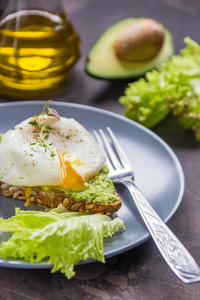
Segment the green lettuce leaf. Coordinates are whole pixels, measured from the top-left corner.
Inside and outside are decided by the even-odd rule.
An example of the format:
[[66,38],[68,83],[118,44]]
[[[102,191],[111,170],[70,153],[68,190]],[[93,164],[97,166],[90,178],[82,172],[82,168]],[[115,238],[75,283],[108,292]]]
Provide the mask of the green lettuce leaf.
[[169,107],[165,100],[165,94],[168,92],[169,88],[161,78],[159,78],[158,72],[154,71],[151,74],[151,81],[147,81],[147,79],[141,78],[137,81],[129,84],[125,91],[125,95],[120,97],[119,100],[125,107],[124,116],[133,120],[149,128],[155,125],[167,116],[170,111]]
[[185,129],[190,129],[194,130],[197,140],[200,140],[200,46],[188,37],[184,39],[187,46],[181,50],[179,55],[173,56],[164,63],[157,69],[146,73],[145,79],[140,79],[136,82],[129,84],[125,91],[125,95],[120,97],[119,101],[125,106],[125,110],[124,115],[129,118],[134,120],[142,124],[147,127],[152,127],[162,120],[170,111],[177,116],[180,122]]
[[[33,263],[46,259],[48,264],[53,264],[52,272],[60,271],[65,274],[68,279],[75,275],[74,266],[81,260],[94,259],[105,263],[103,252],[103,238],[111,236],[120,229],[125,229],[124,223],[121,219],[117,218],[112,219],[108,216],[96,214],[94,215],[83,213],[79,214],[66,212],[58,214],[55,210],[47,212],[37,211],[22,211],[17,207],[15,215],[9,219],[0,219],[0,231],[7,232],[12,232],[12,236],[6,242],[2,242],[0,246],[0,256],[4,258],[20,259],[24,259]],[[59,207],[58,211],[63,211]]]

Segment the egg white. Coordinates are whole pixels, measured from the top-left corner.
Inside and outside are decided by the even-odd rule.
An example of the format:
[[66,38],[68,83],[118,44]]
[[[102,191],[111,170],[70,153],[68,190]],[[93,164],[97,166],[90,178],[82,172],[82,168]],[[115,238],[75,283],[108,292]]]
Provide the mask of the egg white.
[[[33,122],[42,123],[42,116],[37,116],[28,119],[15,126],[15,130],[10,130],[3,135],[0,145],[0,181],[5,182],[11,185],[20,186],[28,186],[32,187],[39,186],[62,186],[63,182],[59,157],[57,151],[61,152],[65,160],[69,161],[71,165],[82,178],[86,182],[95,177],[102,168],[106,160],[105,156],[98,144],[93,139],[83,126],[75,120],[71,118],[63,118],[57,119],[52,116],[44,116],[44,126],[50,126],[51,130],[44,131],[43,136],[49,135],[45,142],[49,149],[45,151],[45,147],[38,144],[40,133],[35,132],[36,128],[28,122]],[[56,155],[52,157],[50,150]]]

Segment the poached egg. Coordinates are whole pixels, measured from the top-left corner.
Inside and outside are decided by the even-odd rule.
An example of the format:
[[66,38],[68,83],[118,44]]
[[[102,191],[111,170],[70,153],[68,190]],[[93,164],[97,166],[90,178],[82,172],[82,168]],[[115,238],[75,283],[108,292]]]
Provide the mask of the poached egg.
[[[0,181],[16,186],[32,187],[41,186],[51,186],[78,191],[84,190],[89,182],[97,175],[104,165],[106,161],[105,155],[99,146],[83,126],[74,119],[61,117],[58,119],[52,116],[47,115],[43,116],[39,115],[28,119],[15,126],[14,130],[10,130],[3,135],[0,145]],[[36,126],[33,124],[42,124],[43,121],[44,129],[41,136],[41,126]]]

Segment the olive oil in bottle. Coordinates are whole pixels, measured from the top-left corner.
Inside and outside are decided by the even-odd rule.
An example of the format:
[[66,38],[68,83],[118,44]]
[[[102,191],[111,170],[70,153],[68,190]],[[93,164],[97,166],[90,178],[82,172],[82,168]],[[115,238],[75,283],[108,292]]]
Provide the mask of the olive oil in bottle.
[[0,93],[9,96],[20,98],[29,98],[39,97],[48,94],[57,90],[67,78],[70,70],[80,56],[80,40],[74,28],[64,13],[58,14],[54,14],[47,11],[32,9],[24,9],[9,14],[0,20]]

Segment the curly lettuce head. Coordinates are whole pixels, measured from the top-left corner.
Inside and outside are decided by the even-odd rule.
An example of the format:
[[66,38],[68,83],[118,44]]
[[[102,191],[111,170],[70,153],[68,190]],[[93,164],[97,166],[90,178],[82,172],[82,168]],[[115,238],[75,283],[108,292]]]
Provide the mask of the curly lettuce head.
[[186,130],[190,128],[195,131],[196,139],[200,140],[200,46],[188,37],[184,39],[187,46],[181,50],[179,55],[173,56],[164,63],[157,69],[146,73],[145,79],[142,78],[128,86],[125,91],[125,95],[120,97],[119,102],[125,105],[125,110],[124,115],[129,118],[147,127],[152,127],[165,118],[170,111],[177,116],[180,122]]

